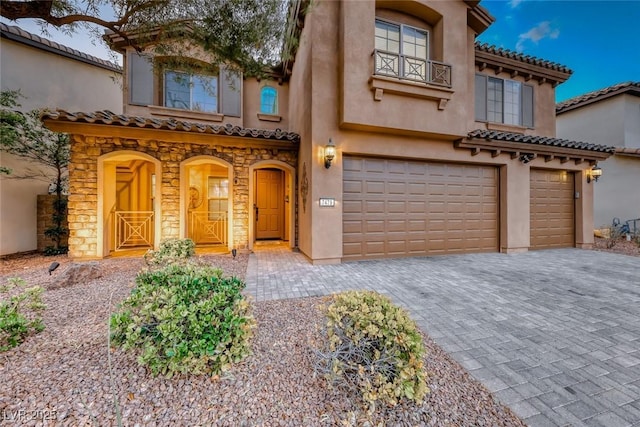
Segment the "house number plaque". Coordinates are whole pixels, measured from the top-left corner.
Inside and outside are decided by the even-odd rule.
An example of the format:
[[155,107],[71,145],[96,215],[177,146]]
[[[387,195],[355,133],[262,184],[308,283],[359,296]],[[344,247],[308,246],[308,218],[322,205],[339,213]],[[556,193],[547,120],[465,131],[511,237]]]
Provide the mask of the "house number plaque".
[[320,198],[319,201],[319,206],[322,207],[335,207],[335,199],[333,198]]

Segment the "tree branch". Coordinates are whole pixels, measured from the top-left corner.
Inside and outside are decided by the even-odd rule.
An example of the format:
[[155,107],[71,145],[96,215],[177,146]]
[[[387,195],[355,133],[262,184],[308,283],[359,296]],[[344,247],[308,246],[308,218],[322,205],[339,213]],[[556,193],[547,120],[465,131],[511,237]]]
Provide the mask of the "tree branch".
[[53,0],[39,0],[35,1],[0,1],[0,14],[1,16],[11,20],[15,20],[23,18],[42,18],[50,15],[53,3]]

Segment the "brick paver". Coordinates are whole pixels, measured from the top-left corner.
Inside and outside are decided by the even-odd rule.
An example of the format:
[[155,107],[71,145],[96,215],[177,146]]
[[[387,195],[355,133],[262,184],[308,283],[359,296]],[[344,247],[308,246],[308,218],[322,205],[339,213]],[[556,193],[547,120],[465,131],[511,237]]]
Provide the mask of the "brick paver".
[[258,300],[280,299],[324,295],[349,289],[371,289],[390,296],[394,301],[408,309],[421,328],[530,426],[640,426],[640,258],[576,249],[538,251],[512,255],[498,254],[479,254],[354,262],[337,265],[314,266],[301,254],[282,248],[259,248],[250,257],[247,275],[247,292]]

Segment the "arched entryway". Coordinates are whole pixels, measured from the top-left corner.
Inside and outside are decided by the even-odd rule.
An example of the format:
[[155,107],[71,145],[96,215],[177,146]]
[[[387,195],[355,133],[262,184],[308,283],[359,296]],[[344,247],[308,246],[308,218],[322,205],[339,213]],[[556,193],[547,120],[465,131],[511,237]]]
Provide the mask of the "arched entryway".
[[295,169],[289,164],[276,160],[264,160],[251,166],[249,172],[249,195],[251,202],[251,206],[249,210],[249,248],[252,249],[255,241],[264,240],[278,240],[287,241],[290,247],[295,247]]
[[232,198],[233,191],[232,168],[230,164],[218,158],[207,156],[197,156],[184,161],[181,165],[181,195],[180,199],[181,225],[181,236],[192,239],[198,247],[218,247],[230,249],[230,242],[233,242],[232,233]]
[[118,151],[101,156],[98,160],[98,240],[97,255],[101,257],[120,251],[139,249],[152,249],[157,247],[160,239],[160,199],[161,195],[159,178],[161,173],[160,161],[148,155],[132,151]]

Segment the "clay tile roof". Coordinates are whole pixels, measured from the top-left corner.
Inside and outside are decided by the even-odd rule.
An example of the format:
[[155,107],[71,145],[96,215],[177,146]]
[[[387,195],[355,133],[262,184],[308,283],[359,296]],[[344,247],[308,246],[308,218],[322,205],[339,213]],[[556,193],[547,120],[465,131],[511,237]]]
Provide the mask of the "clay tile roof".
[[633,82],[629,81],[611,86],[581,95],[556,104],[556,113],[562,113],[584,105],[599,101],[619,94],[628,93],[635,95],[640,96],[640,82]]
[[620,155],[636,157],[640,157],[640,148],[628,148],[624,147],[626,148],[616,148],[615,153],[616,155]]
[[218,125],[181,121],[171,118],[166,119],[150,118],[135,116],[119,115],[106,110],[91,113],[83,112],[72,113],[59,109],[55,111],[45,111],[41,116],[41,120],[49,120],[98,124],[166,130],[171,130],[214,135],[222,135],[270,140],[276,140],[294,143],[299,143],[300,137],[297,133],[285,131],[280,129],[272,130],[245,128],[229,124]]
[[484,52],[519,61],[529,64],[565,73],[571,74],[572,70],[565,66],[557,63],[516,52],[508,49],[501,48],[485,43],[484,44],[476,41],[475,46],[476,51]]
[[122,72],[122,67],[109,61],[104,60],[77,50],[60,44],[28,32],[16,26],[10,26],[0,22],[0,34],[5,38],[25,44],[30,46],[57,54],[86,63],[117,72]]
[[550,137],[527,135],[498,131],[494,131],[479,129],[469,132],[468,136],[472,138],[525,143],[539,145],[551,146],[598,152],[611,153],[615,152],[615,147],[575,141]]

